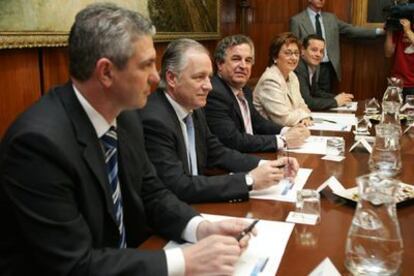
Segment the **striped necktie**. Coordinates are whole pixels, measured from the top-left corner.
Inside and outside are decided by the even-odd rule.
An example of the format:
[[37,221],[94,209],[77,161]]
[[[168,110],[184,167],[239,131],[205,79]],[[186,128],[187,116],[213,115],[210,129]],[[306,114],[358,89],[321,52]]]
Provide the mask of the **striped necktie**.
[[253,134],[253,130],[252,125],[250,112],[247,100],[244,95],[244,93],[242,89],[239,89],[237,92],[236,97],[237,97],[239,102],[241,105],[241,112],[245,128],[245,132],[248,134]]
[[187,131],[188,146],[187,153],[189,162],[189,167],[191,175],[198,175],[197,162],[196,150],[195,141],[194,125],[191,113],[184,118],[184,121],[186,125]]
[[115,215],[117,224],[120,234],[119,248],[126,248],[125,230],[123,222],[123,212],[122,199],[119,180],[118,175],[118,160],[117,147],[118,143],[116,130],[113,126],[101,137],[101,141],[104,148],[105,154],[105,160],[106,166],[109,182],[111,189]]

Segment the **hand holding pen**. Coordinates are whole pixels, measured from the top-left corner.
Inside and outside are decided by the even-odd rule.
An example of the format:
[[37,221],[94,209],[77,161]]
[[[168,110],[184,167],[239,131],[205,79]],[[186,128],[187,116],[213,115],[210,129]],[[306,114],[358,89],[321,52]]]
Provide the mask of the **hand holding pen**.
[[284,176],[284,166],[287,164],[278,160],[268,160],[248,173],[254,179],[253,190],[262,190],[274,185],[280,181]]
[[276,161],[279,162],[278,168],[284,168],[283,173],[283,178],[287,178],[291,179],[295,178],[299,169],[299,164],[296,158],[287,156],[283,156],[285,157],[281,157]]
[[239,241],[247,235],[251,233],[255,226],[259,221],[257,218],[256,220],[255,220],[239,234],[236,239],[238,240],[236,241]]

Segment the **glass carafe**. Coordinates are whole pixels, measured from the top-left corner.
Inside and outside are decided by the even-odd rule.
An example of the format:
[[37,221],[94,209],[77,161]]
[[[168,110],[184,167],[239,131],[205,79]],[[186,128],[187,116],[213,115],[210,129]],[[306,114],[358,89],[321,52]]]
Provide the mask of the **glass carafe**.
[[387,123],[400,125],[400,121],[399,116],[401,107],[403,102],[402,93],[402,81],[397,78],[393,77],[388,79],[388,86],[384,94],[382,102],[382,110],[381,123]]
[[401,157],[400,139],[401,135],[401,127],[394,124],[379,124],[375,126],[376,134],[375,141],[373,147],[372,152],[369,159],[369,167],[372,172],[377,172],[384,175],[388,177],[394,176],[400,172],[402,166]]
[[402,261],[403,245],[396,210],[394,195],[399,186],[398,181],[373,173],[357,178],[359,195],[359,199],[346,242],[345,257],[345,265],[350,272],[354,275],[398,275]]

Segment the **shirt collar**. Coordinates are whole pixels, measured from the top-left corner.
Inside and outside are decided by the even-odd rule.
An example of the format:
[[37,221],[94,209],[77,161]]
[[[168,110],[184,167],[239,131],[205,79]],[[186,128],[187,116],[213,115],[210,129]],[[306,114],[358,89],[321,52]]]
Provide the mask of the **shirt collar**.
[[192,113],[192,110],[190,110],[190,111],[186,109],[181,105],[174,100],[168,93],[164,91],[166,97],[172,106],[177,116],[180,121],[184,119],[184,118],[188,116],[188,114]]
[[220,73],[217,73],[217,74],[230,88],[235,96],[237,96],[242,89],[243,88],[239,89],[238,89],[232,86],[222,77]]
[[317,15],[315,14],[319,14],[321,17],[321,12],[316,12],[310,8],[308,6],[307,11],[308,13],[311,18],[313,18]]
[[314,68],[308,65],[307,64],[307,68],[309,72],[313,75],[316,71],[317,67]]
[[98,138],[101,138],[112,126],[116,128],[117,124],[116,119],[111,123],[109,124],[99,112],[95,110],[92,106],[87,100],[80,92],[75,86],[73,83],[72,86],[75,92],[75,94],[80,103],[82,107],[85,111],[93,126],[97,134]]

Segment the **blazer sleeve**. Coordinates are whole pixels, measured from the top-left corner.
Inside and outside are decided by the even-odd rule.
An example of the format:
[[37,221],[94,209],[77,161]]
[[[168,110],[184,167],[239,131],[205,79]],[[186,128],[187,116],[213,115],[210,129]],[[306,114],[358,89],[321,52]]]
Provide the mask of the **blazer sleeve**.
[[[90,227],[79,210],[76,191],[81,186],[78,173],[71,162],[63,155],[64,151],[48,138],[43,135],[28,133],[24,133],[8,142],[7,148],[1,148],[1,174],[2,189],[0,193],[0,198],[6,198],[14,218],[19,225],[19,231],[29,246],[22,249],[30,251],[32,257],[46,275],[135,275],[139,273],[146,275],[167,275],[167,268],[165,254],[162,250],[152,251],[141,251],[134,248],[130,249],[106,248],[94,248],[95,238],[91,236]],[[96,210],[98,217],[102,210]]]
[[376,35],[376,31],[375,29],[371,29],[353,26],[354,25],[345,22],[336,18],[340,34],[343,34],[350,38],[374,38],[378,35]]
[[[184,169],[184,164],[177,152],[177,137],[173,130],[163,124],[158,120],[147,120],[144,122],[146,146],[148,154],[157,171],[158,175],[166,186],[177,195],[180,199],[189,203],[228,201],[239,201],[248,199],[248,191],[244,177],[245,173],[236,173],[232,175],[206,176],[202,175],[194,176],[188,175]],[[227,157],[219,154],[224,153],[222,149],[217,148],[219,145],[209,145],[208,151],[212,151],[223,160]]]
[[[236,124],[237,117],[232,101],[225,95],[223,95],[223,91],[218,91],[213,88],[207,99],[207,104],[205,108],[205,112],[208,124],[211,130],[219,139],[225,145],[241,152],[252,152],[275,151],[277,148],[275,134],[280,133],[280,127],[272,122],[262,122],[267,120],[263,118],[254,108],[250,108],[252,123],[255,135],[248,134],[241,130]],[[251,101],[249,105],[253,105]]]
[[291,126],[295,125],[305,118],[309,117],[309,113],[307,111],[300,109],[292,109],[292,105],[291,105],[287,95],[288,91],[282,88],[281,84],[277,78],[271,78],[267,77],[262,80],[260,84],[256,88],[254,92],[256,94],[255,97],[256,104],[261,106],[266,114],[272,121],[277,122],[285,126]]
[[332,107],[336,107],[336,101],[331,93],[329,97],[327,93],[319,89],[319,87],[316,83],[316,91],[312,94],[310,87],[308,78],[309,76],[307,71],[302,68],[300,70],[296,70],[295,72],[297,76],[300,85],[300,89],[301,95],[310,110],[324,110]]

